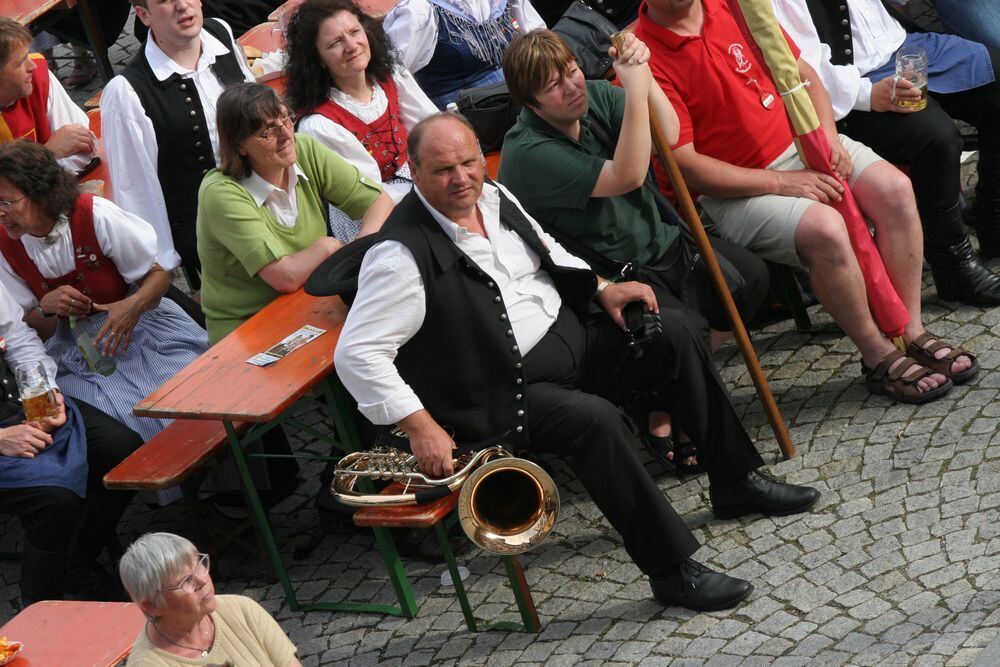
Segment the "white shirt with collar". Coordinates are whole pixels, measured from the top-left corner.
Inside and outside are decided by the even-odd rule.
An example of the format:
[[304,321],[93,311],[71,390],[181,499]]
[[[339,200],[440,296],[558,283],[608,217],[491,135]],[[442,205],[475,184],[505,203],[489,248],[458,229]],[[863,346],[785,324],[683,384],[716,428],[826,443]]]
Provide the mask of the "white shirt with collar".
[[[180,258],[174,248],[164,197],[157,174],[158,144],[152,121],[145,113],[138,96],[124,76],[118,75],[107,84],[101,99],[102,132],[115,199],[119,206],[151,223],[157,234],[157,261],[168,271],[180,265]],[[175,73],[193,82],[201,101],[213,150],[218,162],[218,134],[216,126],[216,102],[224,86],[210,66],[221,56],[229,53],[234,43],[230,27],[222,21],[232,44],[226,45],[203,29],[201,33],[202,53],[194,69],[184,68],[167,56],[151,36],[146,39],[144,53],[155,76],[162,82]],[[240,51],[236,54],[246,81],[254,80]]]
[[265,205],[278,223],[290,229],[296,225],[297,216],[296,185],[299,178],[308,181],[307,177],[297,163],[288,169],[288,178],[287,191],[265,180],[255,172],[251,171],[250,175],[239,182],[253,198],[258,207]]
[[907,36],[905,30],[885,9],[879,0],[845,0],[850,14],[852,39],[853,65],[832,65],[830,47],[820,41],[805,0],[771,0],[777,19],[800,48],[802,58],[816,70],[830,97],[836,120],[840,120],[853,110],[871,111],[871,98],[872,82],[862,76],[890,61]]
[[544,21],[528,0],[432,0],[402,0],[384,17],[383,26],[398,54],[404,68],[415,73],[427,65],[433,57],[438,37],[438,29],[432,5],[437,4],[443,8],[465,18],[480,22],[499,15],[509,2],[512,16],[523,33],[546,26]]
[[41,362],[45,368],[50,382],[55,388],[57,369],[56,364],[46,352],[43,344],[34,330],[23,321],[24,312],[4,285],[0,283],[0,342],[6,349],[4,355],[8,365],[12,370],[23,364]]
[[[52,133],[65,126],[76,124],[89,128],[89,119],[86,113],[74,103],[56,76],[50,74],[49,93],[46,106],[46,116]],[[89,153],[75,154],[56,160],[62,167],[71,173],[76,174],[90,163],[96,155],[96,150]],[[94,137],[95,149],[96,147],[96,137]]]
[[[360,271],[357,296],[349,312],[335,352],[335,364],[339,377],[359,405],[360,412],[374,424],[392,424],[423,408],[420,400],[399,374],[393,362],[399,348],[413,337],[422,326],[426,312],[425,290],[415,259],[406,246],[396,241],[384,241],[371,248],[364,257]],[[527,354],[541,339],[555,321],[562,303],[551,277],[540,269],[540,259],[515,232],[499,222],[500,189],[516,204],[549,249],[552,260],[559,266],[588,269],[587,263],[568,252],[540,228],[506,189],[486,183],[478,201],[487,237],[473,233],[451,221],[430,206],[418,189],[413,190],[445,233],[499,288],[517,344],[522,354]]]

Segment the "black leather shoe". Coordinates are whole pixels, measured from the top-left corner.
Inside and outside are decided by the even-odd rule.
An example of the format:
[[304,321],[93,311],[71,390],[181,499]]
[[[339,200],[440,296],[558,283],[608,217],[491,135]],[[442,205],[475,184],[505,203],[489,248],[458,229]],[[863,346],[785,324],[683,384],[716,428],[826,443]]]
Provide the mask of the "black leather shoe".
[[755,588],[747,581],[716,572],[690,558],[668,575],[662,578],[649,580],[654,598],[666,606],[676,606],[698,611],[716,611],[734,607],[749,596]]
[[802,512],[814,505],[821,495],[815,488],[783,483],[766,474],[752,469],[745,478],[736,484],[723,488],[711,484],[709,491],[714,513],[717,518],[728,519],[754,513],[776,516],[789,515]]
[[984,266],[974,252],[967,234],[961,241],[945,246],[926,246],[925,256],[930,264],[933,278],[939,298],[949,301],[956,301],[970,305],[990,307],[1000,305],[1000,277]]

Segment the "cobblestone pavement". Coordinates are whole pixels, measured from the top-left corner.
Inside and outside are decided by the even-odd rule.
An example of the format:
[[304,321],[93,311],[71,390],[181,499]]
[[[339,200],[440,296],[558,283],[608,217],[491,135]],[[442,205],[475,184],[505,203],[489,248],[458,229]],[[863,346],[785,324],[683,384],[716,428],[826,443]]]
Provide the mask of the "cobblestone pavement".
[[[706,479],[660,476],[657,481],[704,545],[695,557],[719,569],[752,580],[757,589],[747,603],[732,611],[703,614],[661,607],[650,599],[647,584],[591,501],[558,461],[551,461],[564,501],[555,532],[543,545],[522,558],[545,629],[537,635],[502,632],[467,633],[454,595],[438,581],[442,567],[408,561],[407,570],[423,608],[413,621],[367,614],[292,613],[253,553],[234,548],[213,554],[223,575],[219,590],[255,597],[276,616],[297,646],[305,665],[545,664],[766,665],[968,665],[1000,631],[1000,438],[994,436],[1000,416],[995,399],[1000,388],[1000,312],[939,303],[928,284],[923,301],[929,330],[978,352],[983,369],[975,381],[924,407],[901,406],[867,394],[859,378],[858,355],[841,334],[821,331],[830,320],[817,306],[809,310],[820,331],[802,335],[787,320],[754,331],[755,344],[800,455],[783,462],[735,348],[726,346],[717,357],[745,422],[775,473],[792,482],[814,484],[825,493],[816,510],[803,516],[716,521],[708,509]],[[370,536],[335,531],[307,558],[292,562],[291,573],[303,597],[392,603],[395,599]],[[477,552],[459,558],[472,572],[466,583],[477,615],[490,620],[517,616],[499,559]],[[311,499],[317,488],[318,467],[305,466],[299,491],[272,511],[287,561],[316,523]],[[150,530],[187,530],[178,507],[153,510],[136,501],[122,524],[124,541]],[[13,616],[18,567],[8,562],[0,563],[0,622]],[[0,540],[0,550],[15,548],[21,529],[8,520]],[[233,528],[230,521],[213,513],[207,518],[215,534]],[[135,47],[123,38],[112,55],[119,66]],[[316,442],[299,440],[298,447],[322,454]],[[319,423],[319,413],[303,415]]]

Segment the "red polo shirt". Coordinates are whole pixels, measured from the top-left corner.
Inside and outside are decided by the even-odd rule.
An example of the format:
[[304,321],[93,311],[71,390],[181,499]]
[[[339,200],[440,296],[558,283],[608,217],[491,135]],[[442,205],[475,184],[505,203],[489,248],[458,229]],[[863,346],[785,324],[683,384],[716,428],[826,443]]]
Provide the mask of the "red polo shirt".
[[[741,167],[764,168],[776,159],[793,141],[793,134],[780,97],[766,70],[759,64],[723,0],[701,0],[704,10],[704,22],[700,36],[682,36],[649,20],[645,2],[641,5],[635,35],[649,47],[651,54],[650,64],[654,77],[669,98],[680,120],[680,134],[675,146],[693,143],[697,152]],[[785,33],[795,59],[799,58],[799,49]],[[769,95],[772,103],[768,110],[760,101]]]

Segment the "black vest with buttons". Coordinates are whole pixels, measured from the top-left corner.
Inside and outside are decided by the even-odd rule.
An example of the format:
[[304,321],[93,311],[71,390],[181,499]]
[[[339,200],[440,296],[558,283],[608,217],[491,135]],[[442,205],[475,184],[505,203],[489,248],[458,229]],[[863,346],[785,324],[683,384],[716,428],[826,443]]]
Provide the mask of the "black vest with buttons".
[[21,410],[21,404],[19,398],[19,392],[13,371],[8,365],[3,353],[0,353],[0,423],[1,423],[12,417]]
[[[505,436],[504,441],[515,445],[525,443],[528,436],[522,354],[517,345],[499,288],[443,231],[413,191],[396,206],[380,235],[380,240],[395,240],[405,245],[414,256],[426,290],[426,313],[422,326],[412,338],[399,348],[395,363],[400,375],[413,389],[431,415],[461,443],[470,444]],[[545,245],[516,205],[501,193],[500,222],[516,232],[540,258],[541,269],[550,275],[565,305],[586,314],[596,287],[596,275],[588,270],[560,267],[553,262]]]
[[[135,91],[146,114],[151,120],[157,140],[158,158],[157,171],[171,225],[193,228],[197,215],[197,192],[204,173],[215,166],[214,152],[206,123],[202,104],[195,86],[191,80],[173,74],[163,81],[157,79],[147,61],[144,48],[140,50],[122,73]],[[224,25],[214,19],[205,19],[203,29],[229,48],[230,52],[218,58],[210,67],[225,87],[246,80],[238,59],[243,53],[232,41]]]
[[820,40],[829,46],[831,51],[831,62],[835,65],[844,65],[853,64],[853,46],[850,16],[847,0],[805,0]]

